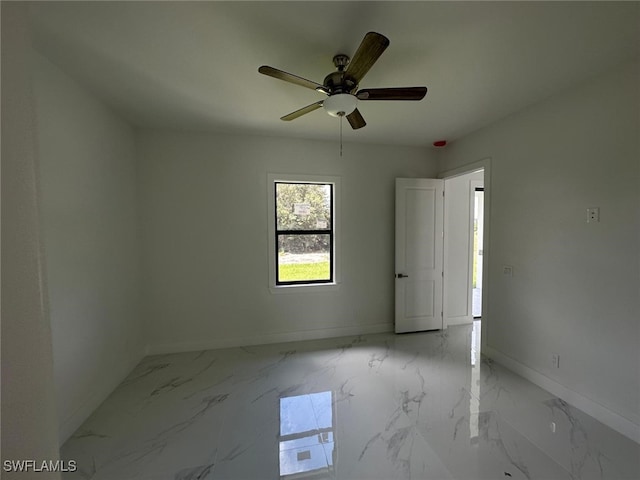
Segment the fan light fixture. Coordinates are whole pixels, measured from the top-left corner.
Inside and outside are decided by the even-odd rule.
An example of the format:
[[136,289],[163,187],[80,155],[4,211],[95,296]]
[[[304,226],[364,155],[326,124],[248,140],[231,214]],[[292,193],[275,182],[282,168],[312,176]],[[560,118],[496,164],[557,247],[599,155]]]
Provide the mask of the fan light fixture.
[[339,93],[330,96],[323,101],[323,107],[328,114],[335,117],[340,117],[350,115],[356,108],[358,99],[354,95],[343,93]]

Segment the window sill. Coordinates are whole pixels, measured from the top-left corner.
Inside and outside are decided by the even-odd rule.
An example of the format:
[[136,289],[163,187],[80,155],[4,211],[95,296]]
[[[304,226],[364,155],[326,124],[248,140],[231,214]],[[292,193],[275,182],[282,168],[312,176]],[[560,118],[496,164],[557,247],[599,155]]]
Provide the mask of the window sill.
[[289,285],[280,285],[278,286],[272,285],[268,288],[272,294],[316,293],[321,293],[339,290],[340,284],[338,283],[323,283],[321,284],[311,284]]

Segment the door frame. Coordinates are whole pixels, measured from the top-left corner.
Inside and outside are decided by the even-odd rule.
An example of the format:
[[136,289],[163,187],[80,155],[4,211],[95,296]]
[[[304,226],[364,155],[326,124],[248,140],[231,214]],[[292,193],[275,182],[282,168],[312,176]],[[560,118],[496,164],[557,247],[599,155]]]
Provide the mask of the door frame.
[[[489,302],[490,288],[488,271],[489,267],[490,251],[490,231],[491,199],[491,157],[487,157],[482,159],[450,170],[446,170],[438,174],[437,178],[444,179],[451,178],[480,170],[484,170],[484,212],[483,225],[484,229],[483,240],[482,279],[482,312],[481,349],[485,350],[487,337],[490,326],[490,317]],[[446,270],[447,266],[444,262],[445,276],[447,275]]]

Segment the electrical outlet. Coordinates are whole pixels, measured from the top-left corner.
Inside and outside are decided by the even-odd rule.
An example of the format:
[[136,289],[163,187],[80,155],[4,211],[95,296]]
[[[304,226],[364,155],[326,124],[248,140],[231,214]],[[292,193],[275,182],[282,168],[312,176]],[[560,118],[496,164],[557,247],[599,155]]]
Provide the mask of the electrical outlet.
[[505,276],[509,276],[509,277],[513,276],[513,266],[509,265],[503,265],[503,275]]
[[599,209],[598,207],[590,207],[592,208],[587,208],[587,223],[591,223],[600,222]]
[[553,368],[559,369],[560,367],[560,358],[559,354],[555,354],[555,353],[551,355],[551,363]]

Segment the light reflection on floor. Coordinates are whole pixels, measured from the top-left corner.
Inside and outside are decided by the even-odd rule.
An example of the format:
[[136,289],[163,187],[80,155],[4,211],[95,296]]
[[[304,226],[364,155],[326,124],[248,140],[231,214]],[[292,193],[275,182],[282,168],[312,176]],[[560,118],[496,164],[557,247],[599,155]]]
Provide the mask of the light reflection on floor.
[[335,449],[333,403],[331,390],[317,393],[284,397],[280,399],[280,477],[284,478],[295,474],[297,478],[301,478],[299,474],[306,473],[316,475],[323,473],[332,474],[334,461]]

